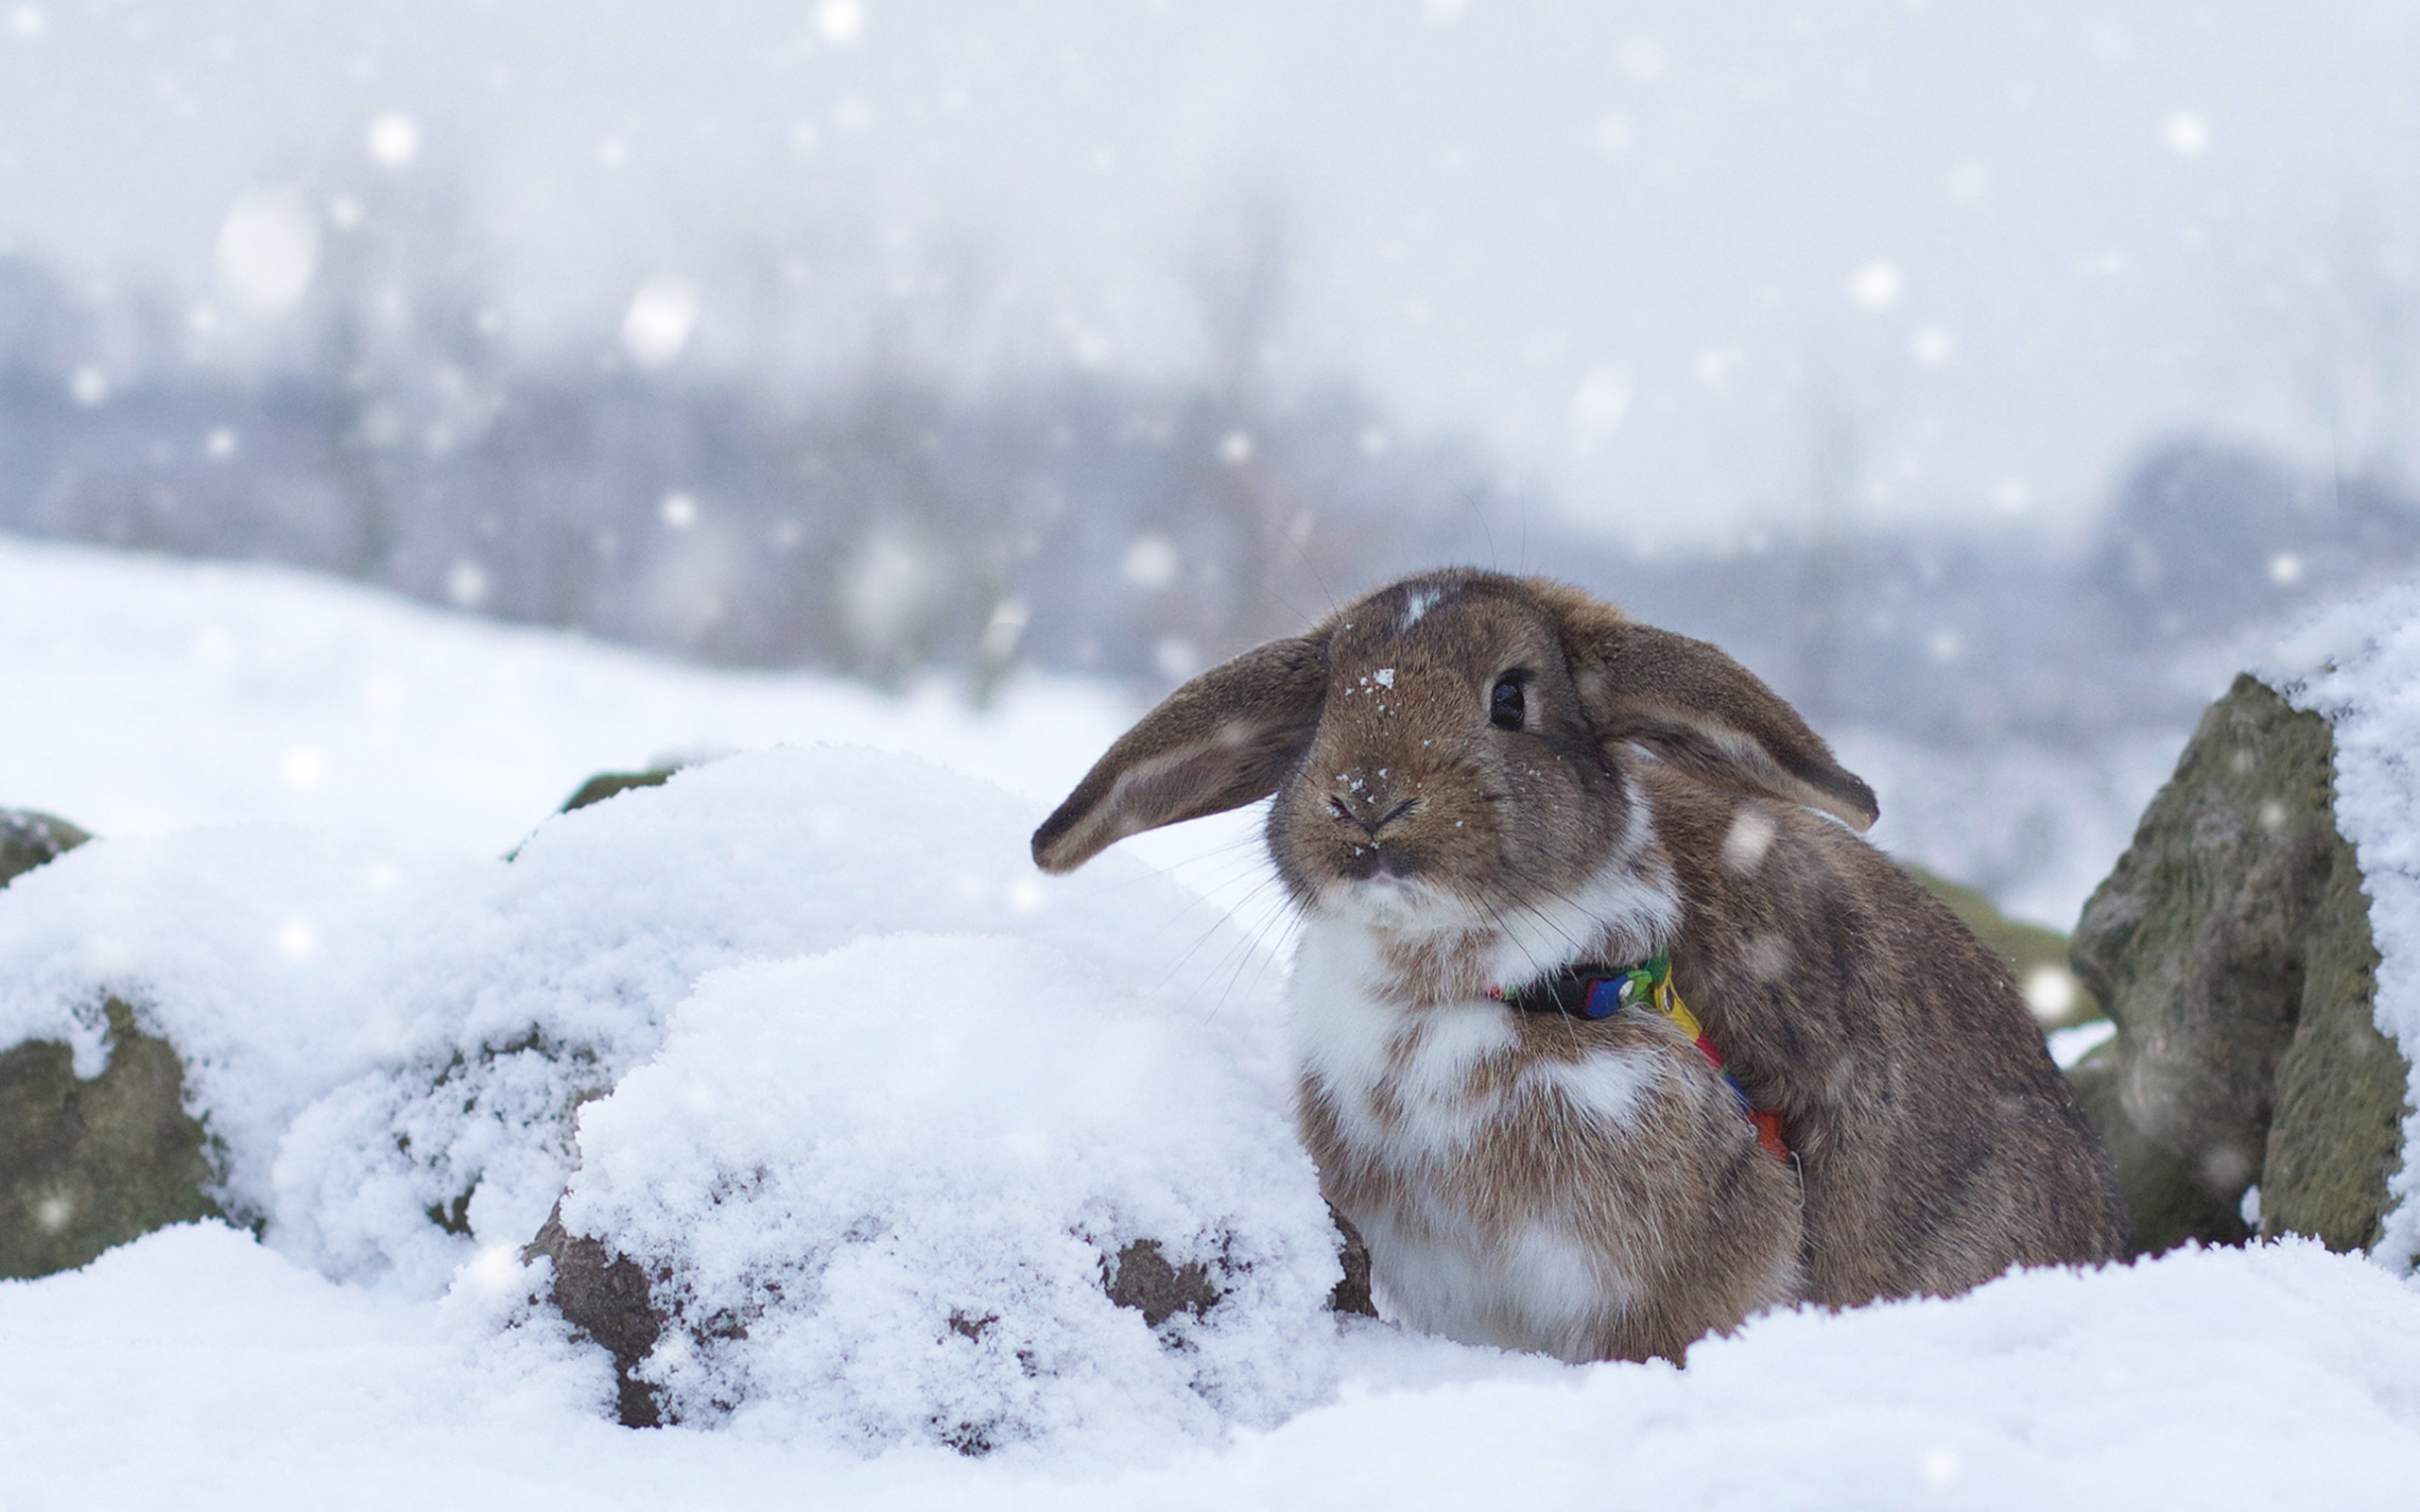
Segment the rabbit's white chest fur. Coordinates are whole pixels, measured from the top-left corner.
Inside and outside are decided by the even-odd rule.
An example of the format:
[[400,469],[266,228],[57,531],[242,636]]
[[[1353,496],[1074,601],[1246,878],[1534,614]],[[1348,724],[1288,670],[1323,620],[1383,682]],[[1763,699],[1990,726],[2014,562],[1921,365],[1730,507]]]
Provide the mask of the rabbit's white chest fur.
[[[1348,1160],[1375,1177],[1356,1189],[1386,1197],[1341,1203],[1371,1248],[1376,1280],[1393,1314],[1413,1327],[1470,1342],[1581,1356],[1607,1315],[1627,1307],[1635,1290],[1618,1264],[1547,1210],[1506,1216],[1503,1194],[1519,1180],[1488,1165],[1518,1157],[1490,1133],[1536,1124],[1540,1102],[1553,1101],[1565,1120],[1589,1125],[1588,1137],[1618,1138],[1663,1071],[1651,1051],[1609,1048],[1576,1058],[1524,1058],[1512,1009],[1486,998],[1409,1009],[1387,987],[1390,970],[1379,936],[1363,919],[1315,914],[1307,920],[1294,969],[1292,1032],[1305,1087],[1322,1095]],[[1504,938],[1493,949],[1495,980],[1514,985],[1575,958],[1571,944]],[[1601,912],[1572,938],[1604,932],[1606,913],[1634,919],[1643,939],[1657,935],[1669,918],[1670,899],[1633,883],[1628,910]]]

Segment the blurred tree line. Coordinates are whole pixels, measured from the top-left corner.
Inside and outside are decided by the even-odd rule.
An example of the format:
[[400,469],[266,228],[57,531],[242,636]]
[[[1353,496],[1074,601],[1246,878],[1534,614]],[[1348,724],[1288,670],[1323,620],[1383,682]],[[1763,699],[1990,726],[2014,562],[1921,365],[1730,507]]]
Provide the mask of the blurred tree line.
[[[1277,387],[1261,357],[1283,320],[1283,228],[1263,218],[1199,273],[1207,358],[1190,377],[1148,379],[1068,366],[979,387],[877,355],[849,376],[804,386],[700,367],[517,354],[505,343],[458,209],[438,187],[381,201],[372,186],[335,194],[309,283],[273,361],[197,361],[193,313],[141,290],[96,299],[27,255],[0,254],[0,530],[152,551],[295,563],[509,619],[570,627],[723,664],[828,669],[886,683],[937,670],[963,676],[980,698],[1018,665],[1167,684],[1399,573],[1450,559],[1553,573],[1615,597],[1642,617],[1721,641],[1825,722],[1864,724],[1952,747],[2012,737],[2087,747],[2113,729],[2184,723],[2200,695],[2169,675],[2177,656],[2406,564],[2420,551],[2420,510],[2391,477],[2313,478],[2255,451],[2187,436],[2149,450],[2081,553],[2006,524],[1860,528],[1837,506],[1729,548],[1649,557],[1569,525],[1454,441],[1409,439],[1348,386]],[[1815,469],[1812,505],[1848,487],[1834,459]]]

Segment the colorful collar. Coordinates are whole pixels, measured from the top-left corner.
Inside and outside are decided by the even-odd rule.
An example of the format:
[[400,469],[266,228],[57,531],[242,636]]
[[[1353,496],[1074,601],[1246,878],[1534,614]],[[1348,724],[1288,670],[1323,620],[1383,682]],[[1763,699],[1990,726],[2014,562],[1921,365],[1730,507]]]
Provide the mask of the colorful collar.
[[1766,1151],[1787,1163],[1791,1156],[1782,1137],[1780,1112],[1754,1108],[1737,1078],[1724,1068],[1724,1057],[1681,998],[1672,977],[1668,952],[1629,967],[1580,962],[1516,988],[1493,989],[1491,995],[1520,1010],[1591,1021],[1603,1020],[1634,1005],[1643,1006],[1672,1022],[1690,1038],[1713,1068],[1721,1074]]
[[1637,1002],[1648,1001],[1668,1017],[1674,1017],[1696,1039],[1701,1031],[1670,985],[1670,959],[1668,953],[1626,968],[1585,962],[1564,968],[1518,988],[1495,989],[1492,995],[1519,1009],[1594,1021],[1608,1018]]

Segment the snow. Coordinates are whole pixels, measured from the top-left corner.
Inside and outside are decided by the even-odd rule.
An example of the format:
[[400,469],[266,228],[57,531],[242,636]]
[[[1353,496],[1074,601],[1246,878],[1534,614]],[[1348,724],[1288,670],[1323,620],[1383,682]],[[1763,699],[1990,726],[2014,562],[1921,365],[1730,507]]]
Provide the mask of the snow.
[[516,1335],[503,1349],[476,1306],[440,1307],[332,1282],[213,1224],[163,1231],[67,1276],[0,1285],[8,1504],[14,1509],[499,1505],[537,1499],[587,1507],[1224,1508],[1672,1506],[2389,1508],[2404,1505],[2420,1469],[2420,1297],[2377,1268],[2299,1241],[2238,1251],[2191,1251],[2088,1276],[2043,1271],[1998,1280],[1963,1298],[1769,1317],[1696,1350],[1686,1370],[1627,1364],[1580,1367],[1395,1338],[1374,1324],[1344,1331],[1342,1390],[1280,1427],[1127,1466],[905,1449],[868,1460],[820,1442],[696,1429],[622,1431],[594,1414],[602,1375],[569,1349]]
[[[156,838],[100,839],[21,878],[0,895],[0,1040],[66,1039],[88,1073],[103,1064],[97,1005],[114,991],[187,1057],[189,1096],[225,1144],[230,1211],[266,1221],[270,1244],[340,1279],[387,1279],[425,1295],[441,1290],[474,1243],[521,1243],[534,1233],[569,1172],[569,1113],[656,1052],[674,1009],[704,974],[730,965],[822,953],[862,938],[936,931],[1042,940],[1201,1020],[1218,1020],[1233,1058],[1277,1090],[1272,971],[1194,897],[1122,856],[1064,880],[1035,874],[1025,849],[1040,806],[897,755],[829,747],[734,756],[544,823],[513,859],[404,860],[287,829],[201,829]],[[423,1216],[468,1194],[469,1237],[446,1233]]]
[[[290,571],[256,565],[190,562],[0,538],[0,710],[39,721],[40,738],[0,741],[0,806],[49,811],[104,836],[160,835],[202,825],[268,821],[365,841],[395,856],[447,859],[505,853],[593,773],[644,768],[668,757],[828,742],[903,751],[1053,805],[1143,710],[1132,696],[1099,684],[1039,678],[1018,679],[988,712],[969,711],[962,690],[934,682],[895,696],[826,676],[700,670],[552,630],[510,627]],[[1125,847],[1266,932],[1284,927],[1255,839],[1258,814],[1245,812],[1133,838]]]
[[[1314,1170],[1291,1133],[1274,988],[1253,945],[1130,857],[1046,881],[1025,854],[1040,806],[896,754],[821,747],[731,756],[545,823],[512,858],[402,865],[293,831],[254,826],[92,842],[0,893],[0,1040],[68,1039],[88,1074],[105,1063],[96,1005],[113,992],[188,1059],[188,1103],[224,1147],[223,1206],[283,1255],[332,1277],[429,1299],[504,1272],[573,1176],[563,1217],[645,1264],[676,1323],[646,1369],[679,1418],[872,1450],[901,1442],[1115,1446],[1125,1454],[1281,1418],[1328,1388],[1326,1296],[1341,1275]],[[1171,1265],[1204,1265],[1219,1300],[1151,1329],[1101,1290],[1111,1257],[1148,1239]]]
[[[2005,1278],[1961,1298],[1767,1315],[1670,1365],[1565,1366],[1331,1318],[1318,1304],[1336,1273],[1308,1165],[1287,1129],[1278,964],[1258,936],[1121,847],[1068,879],[1037,877],[1024,851],[1029,827],[1132,713],[1111,694],[1029,683],[986,719],[803,679],[700,674],[541,632],[504,630],[261,570],[196,568],[0,543],[0,703],[38,713],[37,738],[0,743],[0,796],[57,810],[104,837],[0,890],[0,1040],[63,1035],[98,1066],[97,994],[115,989],[187,1054],[191,1095],[225,1145],[227,1202],[260,1233],[211,1223],[157,1232],[71,1274],[0,1285],[0,1504],[31,1508],[493,1504],[537,1498],[611,1506],[1432,1506],[2402,1504],[2420,1466],[2420,1293],[2390,1269],[2297,1242]],[[545,1277],[517,1255],[566,1182],[565,1217],[645,1257],[676,1324],[647,1366],[682,1426],[632,1432],[611,1423],[611,1365],[530,1297]],[[1142,1237],[1213,1270],[1225,1295],[1154,1330],[1097,1289],[1106,1256]],[[2344,783],[2380,905],[2382,1020],[2413,1003],[2392,841],[2406,787]],[[2340,742],[2392,765],[2394,637],[2304,692],[2345,699]],[[745,748],[575,814],[532,824],[590,771],[701,744]],[[1202,874],[1236,890],[1256,875],[1242,821]],[[968,1424],[996,1452],[959,1456]]]
[[[821,955],[717,972],[679,1009],[662,1053],[580,1113],[579,1170],[562,1208],[565,1225],[638,1260],[675,1312],[676,1331],[643,1371],[683,1422],[721,1420],[756,1437],[828,1436],[851,1447],[973,1442],[1123,1453],[1215,1437],[1221,1419],[1271,1427],[1329,1387],[1327,1296],[1341,1275],[1314,1169],[1292,1136],[1284,1100],[1244,1074],[1203,1026],[1131,996],[1087,961],[1023,941],[897,934]],[[1137,1241],[1156,1244],[1169,1265],[1202,1265],[1220,1296],[1202,1314],[1179,1310],[1153,1332],[1140,1313],[1113,1305],[1100,1284],[1108,1260]]]
[[0,805],[51,810],[99,834],[154,833],[201,824],[268,820],[341,832],[442,857],[505,851],[595,771],[642,767],[663,753],[829,741],[911,751],[1039,800],[1056,802],[1139,711],[1130,698],[1098,686],[1036,679],[977,717],[955,690],[932,685],[899,699],[830,678],[703,671],[548,630],[514,629],[275,568],[171,560],[0,539],[0,704],[41,734],[0,743]]
[[[2420,747],[2420,581],[2406,581],[2339,607],[2286,638],[2257,673],[2294,705],[2327,716],[2334,731],[2337,826],[2356,850],[2368,898],[2373,936],[2381,958],[2377,976],[2376,1022],[2415,1070],[2406,1107],[2420,1109],[2420,778],[2411,754]],[[2374,1255],[2406,1269],[2420,1260],[2420,1113],[2408,1113],[2404,1126],[2402,1164],[2390,1185],[2394,1205]]]

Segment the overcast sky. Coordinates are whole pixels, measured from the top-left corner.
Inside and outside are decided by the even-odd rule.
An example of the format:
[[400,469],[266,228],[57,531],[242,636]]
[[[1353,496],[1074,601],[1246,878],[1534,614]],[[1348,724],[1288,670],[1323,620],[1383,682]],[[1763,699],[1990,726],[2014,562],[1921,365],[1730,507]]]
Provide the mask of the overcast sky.
[[1281,227],[1293,266],[1276,355],[1284,380],[1353,379],[1413,429],[1464,434],[1593,523],[1650,539],[1725,533],[1806,509],[1823,475],[1851,476],[1841,507],[1869,519],[1975,510],[2074,524],[2149,438],[2211,427],[2345,464],[2420,452],[2420,398],[2399,374],[2419,363],[2420,4],[1827,3],[1822,6],[1299,0],[958,0],[0,2],[0,236],[88,280],[166,280],[197,308],[229,302],[221,238],[235,206],[285,192],[304,203],[345,173],[445,176],[468,197],[464,233],[495,275],[507,331],[528,349],[613,352],[636,291],[669,275],[697,288],[698,321],[674,361],[708,366],[760,359],[768,278],[818,312],[786,356],[845,370],[881,332],[977,379],[1044,361],[1166,372],[1201,360],[1199,277],[1261,224]]

